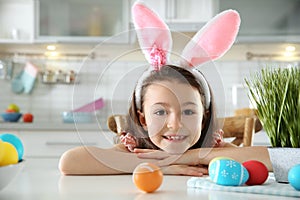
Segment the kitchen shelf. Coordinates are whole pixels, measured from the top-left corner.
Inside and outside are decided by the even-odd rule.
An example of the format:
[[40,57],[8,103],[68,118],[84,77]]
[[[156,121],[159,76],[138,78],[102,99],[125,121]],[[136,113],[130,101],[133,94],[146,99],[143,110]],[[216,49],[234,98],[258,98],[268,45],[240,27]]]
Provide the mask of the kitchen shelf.
[[291,43],[300,43],[300,36],[298,35],[282,35],[278,36],[270,35],[249,35],[247,36],[242,34],[237,36],[236,43],[276,43],[280,42]]
[[30,123],[16,122],[18,123],[10,122],[0,122],[1,130],[6,132],[9,131],[60,131],[74,131],[78,130],[93,131],[109,131],[107,127],[102,127],[104,128],[99,127],[99,124],[95,123],[81,123],[76,125],[72,123],[51,123],[41,122],[43,123],[36,122]]
[[[44,54],[46,53],[32,53],[28,52],[26,53],[20,52],[14,51],[16,52],[1,52],[0,50],[0,58],[1,56],[3,57],[20,58],[24,58],[34,60],[36,59],[41,60],[49,59],[56,60],[72,60],[70,59],[76,60],[80,60],[88,58],[89,59],[95,59],[95,53],[91,52],[93,53],[60,53],[59,56],[55,57],[51,57]],[[1,40],[0,42],[1,44]]]
[[2,39],[4,38],[0,39],[0,44],[34,44],[34,41],[32,40],[21,40],[7,39]]

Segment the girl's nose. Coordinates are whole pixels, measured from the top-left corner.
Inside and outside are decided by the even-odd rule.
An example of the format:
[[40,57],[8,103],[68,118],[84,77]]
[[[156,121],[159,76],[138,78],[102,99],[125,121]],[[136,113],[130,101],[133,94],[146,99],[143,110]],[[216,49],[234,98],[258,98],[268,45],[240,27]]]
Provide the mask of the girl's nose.
[[177,114],[173,113],[172,112],[169,116],[167,123],[167,128],[171,130],[177,130],[181,128],[182,128],[181,116]]

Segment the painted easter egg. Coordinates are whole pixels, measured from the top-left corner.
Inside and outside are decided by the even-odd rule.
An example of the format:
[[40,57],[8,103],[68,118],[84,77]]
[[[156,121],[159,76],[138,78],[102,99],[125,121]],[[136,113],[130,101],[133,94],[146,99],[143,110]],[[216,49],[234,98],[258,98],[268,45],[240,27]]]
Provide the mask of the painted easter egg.
[[22,160],[24,152],[24,148],[22,142],[20,138],[13,134],[7,133],[2,133],[4,134],[0,134],[0,138],[2,141],[11,143],[16,149],[18,153],[18,161]]
[[300,192],[300,164],[294,166],[289,170],[288,175],[288,180],[290,185],[297,190],[299,190]]
[[213,161],[224,159],[233,160],[235,160],[229,157],[218,156],[220,157],[216,157],[210,161],[210,163],[215,162]]
[[163,179],[163,174],[159,167],[151,163],[140,163],[135,169],[133,173],[133,181],[137,188],[145,192],[149,193],[153,192],[159,188],[162,183]]
[[2,140],[0,138],[0,164],[4,156],[4,145]]
[[0,145],[2,146],[1,149],[3,150],[3,154],[1,159],[0,162],[0,166],[4,166],[12,164],[14,164],[18,163],[18,153],[16,149],[11,143],[7,142],[2,142],[1,140]]
[[240,163],[234,160],[230,159],[220,159],[209,163],[209,175],[212,181],[217,184],[227,186],[237,186],[242,185],[248,180],[249,176],[249,174],[245,167]]
[[249,178],[246,183],[248,185],[260,185],[264,183],[267,179],[269,174],[268,171],[267,167],[261,162],[256,160],[251,160],[247,161],[242,164],[247,170],[249,174]]

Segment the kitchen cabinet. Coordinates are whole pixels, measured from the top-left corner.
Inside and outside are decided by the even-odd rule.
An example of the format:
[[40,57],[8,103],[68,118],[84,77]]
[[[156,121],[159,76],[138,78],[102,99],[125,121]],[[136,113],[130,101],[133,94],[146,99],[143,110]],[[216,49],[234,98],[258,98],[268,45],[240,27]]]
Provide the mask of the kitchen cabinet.
[[116,35],[109,43],[128,43],[131,38],[129,32],[123,32],[128,30],[130,25],[130,9],[129,0],[86,0],[84,1],[78,0],[0,0],[0,43],[54,43],[58,42],[65,43],[70,42],[74,43],[81,42],[89,43],[102,42]]
[[0,43],[31,43],[34,38],[34,0],[0,0]]
[[[100,42],[105,40],[129,29],[129,14],[130,8],[128,0],[84,0],[86,1],[78,0],[39,0],[35,2],[35,14],[36,12],[35,28],[36,40],[39,41],[66,42]],[[129,32],[121,34],[109,42],[113,43],[125,43],[129,42]]]
[[[218,0],[184,0],[186,1],[178,0],[159,0],[161,1],[153,0],[145,1],[146,5],[157,12],[169,26],[170,30],[174,31],[191,32],[197,31],[209,20],[217,13],[218,9]],[[132,4],[136,1],[132,0],[131,3]]]
[[233,0],[228,0],[224,1],[220,0],[219,5],[220,11],[227,9],[236,9],[240,13],[241,17],[241,25],[239,33],[237,40],[239,42],[300,42],[300,22],[300,0],[284,0],[286,1],[278,0],[251,0],[253,1],[245,0],[241,0],[237,1]]

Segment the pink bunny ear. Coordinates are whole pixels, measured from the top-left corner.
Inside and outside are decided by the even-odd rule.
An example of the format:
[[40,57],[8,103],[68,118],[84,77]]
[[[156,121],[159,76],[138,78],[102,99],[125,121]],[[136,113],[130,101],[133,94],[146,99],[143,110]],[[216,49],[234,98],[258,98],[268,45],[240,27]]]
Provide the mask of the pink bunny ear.
[[139,43],[142,50],[148,62],[157,70],[163,65],[165,65],[168,60],[169,56],[172,46],[172,39],[170,31],[168,27],[157,14],[142,3],[138,1],[134,4],[132,8],[133,22],[135,26]]
[[214,60],[219,58],[225,54],[230,48],[234,42],[239,30],[240,22],[240,17],[237,11],[231,10],[226,10],[216,16],[211,20],[199,31],[196,34],[188,44],[187,44],[182,53],[182,56],[185,61],[183,62],[188,62],[190,66],[194,67],[200,64],[202,64],[210,60]]

